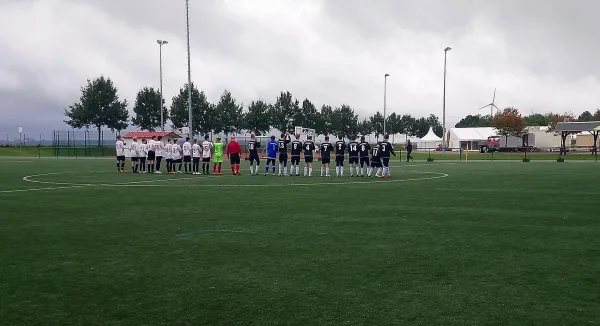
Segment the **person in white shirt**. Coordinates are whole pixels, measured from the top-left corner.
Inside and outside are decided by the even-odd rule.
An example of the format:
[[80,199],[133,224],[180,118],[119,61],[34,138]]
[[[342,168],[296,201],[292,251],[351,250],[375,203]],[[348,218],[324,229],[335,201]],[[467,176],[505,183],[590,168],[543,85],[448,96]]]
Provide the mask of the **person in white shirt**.
[[138,145],[138,152],[139,168],[141,173],[146,173],[146,165],[148,150],[147,140],[143,139],[141,144]]
[[126,172],[124,168],[125,164],[125,145],[121,138],[120,134],[118,137],[117,135],[117,140],[115,146],[116,152],[117,166],[117,170],[122,173]]
[[186,141],[184,143],[182,147],[183,155],[183,161],[184,165],[185,173],[191,173],[191,154],[192,146],[190,142],[190,137],[186,137]]
[[156,141],[154,145],[155,149],[156,157],[156,166],[155,173],[159,173],[157,174],[163,173],[160,171],[161,165],[161,163],[163,158],[164,144],[162,140],[162,136],[158,136]]
[[203,173],[207,175],[209,175],[210,162],[211,156],[211,149],[213,148],[213,144],[209,141],[209,136],[207,135],[203,138],[205,139],[203,143],[202,144],[202,162]]
[[166,161],[166,166],[168,175],[169,174],[171,174],[172,170],[172,140],[168,138],[166,146],[165,144],[163,150],[163,155]]
[[192,161],[193,159],[192,168],[192,173],[196,175],[200,175],[199,168],[200,154],[201,148],[199,144],[198,143],[198,139],[194,139],[193,141],[192,150]]
[[154,166],[156,154],[155,149],[155,142],[156,137],[154,135],[148,142],[148,148],[147,152],[148,162],[148,173],[154,173]]
[[[175,139],[172,146],[172,151],[173,159],[172,163],[173,163],[172,169],[172,173],[177,173],[181,174],[182,164],[181,154],[182,150],[181,146],[177,143],[177,139]],[[178,169],[174,168],[176,163],[178,165]]]
[[138,173],[139,171],[138,149],[139,144],[137,142],[137,138],[133,138],[133,141],[130,146],[129,149],[131,156],[132,168],[132,172],[134,173]]

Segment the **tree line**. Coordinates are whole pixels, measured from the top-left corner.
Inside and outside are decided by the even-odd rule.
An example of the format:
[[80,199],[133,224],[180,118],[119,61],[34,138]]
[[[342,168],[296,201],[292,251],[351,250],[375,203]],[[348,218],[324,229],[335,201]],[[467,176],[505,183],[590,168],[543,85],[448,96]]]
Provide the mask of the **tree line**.
[[[333,135],[338,138],[349,138],[354,136],[374,134],[378,138],[384,132],[384,118],[382,113],[378,111],[368,118],[360,119],[351,106],[345,104],[335,107],[323,104],[319,109],[307,98],[301,102],[288,91],[281,91],[273,104],[260,100],[255,100],[246,105],[237,101],[230,91],[225,90],[217,103],[210,103],[205,94],[192,83],[192,125],[194,134],[208,134],[212,133],[228,135],[244,132],[252,132],[258,135],[266,135],[272,128],[280,131],[293,130],[294,125],[314,129],[317,135]],[[104,126],[114,132],[119,132],[132,125],[144,130],[153,131],[162,129],[161,122],[161,109],[165,126],[170,122],[172,128],[189,127],[188,100],[188,85],[184,84],[177,95],[173,96],[171,107],[167,108],[158,88],[145,87],[138,91],[133,108],[133,116],[129,116],[127,100],[119,99],[118,89],[111,79],[102,76],[88,81],[81,89],[79,101],[69,106],[65,111],[65,123],[74,128],[96,128],[99,134]],[[391,112],[385,121],[385,129],[388,134],[404,134],[420,138],[426,135],[430,127],[441,137],[443,130],[439,118],[435,115],[417,118],[407,114],[402,115]]]
[[[589,111],[585,111],[576,117],[572,112],[568,112],[560,114],[552,113],[548,113],[542,114],[538,113],[534,113],[522,117],[526,126],[551,126],[556,120],[567,119],[566,121],[581,122],[600,121],[600,109],[597,109],[594,114]],[[493,117],[489,115],[482,115],[478,114],[476,115],[468,115],[459,121],[455,126],[456,128],[475,127],[493,127]],[[504,111],[500,112],[504,114]]]

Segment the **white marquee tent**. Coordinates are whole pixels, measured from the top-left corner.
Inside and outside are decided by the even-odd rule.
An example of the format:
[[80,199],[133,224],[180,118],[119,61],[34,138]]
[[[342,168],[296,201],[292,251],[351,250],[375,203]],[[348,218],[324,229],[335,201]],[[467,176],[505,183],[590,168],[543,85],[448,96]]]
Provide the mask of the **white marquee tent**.
[[481,141],[487,141],[488,136],[493,136],[497,135],[497,131],[491,127],[477,127],[475,128],[450,128],[448,133],[449,133],[448,141],[449,145],[449,148],[458,150],[459,148],[466,149],[477,149],[477,143]]
[[437,148],[442,142],[442,138],[437,136],[433,131],[433,130],[430,126],[430,128],[427,134],[423,137],[422,138],[415,141],[417,150],[437,149]]

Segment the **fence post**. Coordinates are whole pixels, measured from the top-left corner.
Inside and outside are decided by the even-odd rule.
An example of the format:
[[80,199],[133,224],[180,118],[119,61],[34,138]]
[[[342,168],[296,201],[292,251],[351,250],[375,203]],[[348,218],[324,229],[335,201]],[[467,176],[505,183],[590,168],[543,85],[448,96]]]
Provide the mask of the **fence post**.
[[38,146],[38,158],[41,158],[41,146]]
[[459,162],[462,162],[462,147],[460,147],[459,152]]

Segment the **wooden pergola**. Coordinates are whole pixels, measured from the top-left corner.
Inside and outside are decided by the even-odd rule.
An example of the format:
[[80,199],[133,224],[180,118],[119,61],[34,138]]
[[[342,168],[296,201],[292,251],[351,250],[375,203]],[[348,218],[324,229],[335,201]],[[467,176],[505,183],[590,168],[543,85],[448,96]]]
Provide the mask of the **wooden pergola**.
[[569,134],[574,134],[582,132],[588,132],[592,134],[594,143],[593,148],[593,154],[596,154],[598,149],[597,147],[598,137],[600,133],[600,121],[594,121],[590,122],[558,122],[555,128],[554,132],[560,133],[561,137],[561,145],[560,154],[566,153],[566,139]]

